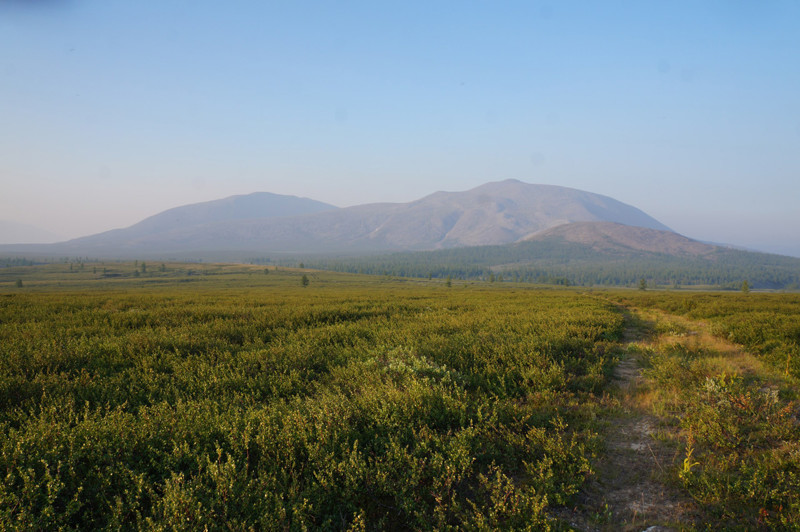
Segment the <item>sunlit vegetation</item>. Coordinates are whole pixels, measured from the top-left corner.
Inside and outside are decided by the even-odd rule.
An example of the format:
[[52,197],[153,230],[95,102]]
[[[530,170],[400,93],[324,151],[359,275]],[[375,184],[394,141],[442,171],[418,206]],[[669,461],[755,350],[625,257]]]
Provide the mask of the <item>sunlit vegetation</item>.
[[[576,293],[427,282],[404,282],[284,269],[216,265],[132,264],[60,264],[3,272],[0,305],[0,528],[304,529],[548,528],[548,508],[568,503],[592,471],[591,458],[599,443],[592,425],[612,360],[610,353],[624,322],[611,304]],[[24,288],[15,287],[12,280],[22,276]]]
[[[798,395],[798,367],[794,361],[800,354],[798,347],[800,297],[793,295],[768,295],[698,294],[693,296],[670,294],[630,294],[622,298],[628,306],[635,305],[650,317],[656,340],[655,344],[645,347],[631,346],[632,354],[644,361],[654,409],[676,432],[665,432],[680,445],[682,458],[675,463],[674,478],[699,502],[707,513],[706,519],[732,529],[797,529],[800,525],[800,504],[796,495],[800,490],[800,431]],[[706,330],[695,330],[685,323],[706,324]],[[676,316],[689,316],[694,321],[686,322]]]
[[[650,408],[665,421],[664,437],[674,442],[679,457],[670,471],[672,480],[700,504],[706,521],[730,528],[800,527],[797,400],[799,296],[790,294],[665,292],[650,289],[610,292],[551,289],[506,282],[360,276],[287,267],[187,263],[66,261],[0,268],[0,529],[165,529],[298,530],[570,528],[553,517],[579,503],[580,489],[592,478],[616,404],[606,393],[613,384],[612,369],[619,356],[635,356],[644,363]],[[630,312],[642,316],[655,341],[622,349]],[[710,339],[698,341],[691,327],[704,323]]]
[[628,294],[621,300],[627,304],[657,309],[696,320],[703,320],[710,324],[712,333],[720,338],[739,344],[788,376],[800,379],[800,294],[761,294],[753,293],[731,294],[712,293],[692,294],[667,293]]

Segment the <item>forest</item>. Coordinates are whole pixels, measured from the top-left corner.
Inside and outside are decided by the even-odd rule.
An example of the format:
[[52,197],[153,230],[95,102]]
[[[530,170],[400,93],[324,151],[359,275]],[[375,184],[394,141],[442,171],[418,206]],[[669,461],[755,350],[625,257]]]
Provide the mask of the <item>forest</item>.
[[533,241],[507,245],[463,247],[433,251],[405,252],[353,257],[310,256],[302,257],[289,256],[255,257],[249,260],[255,264],[297,265],[299,261],[313,268],[342,272],[424,278],[487,280],[493,279],[540,284],[629,287],[636,286],[642,278],[652,287],[698,287],[737,290],[745,279],[755,289],[800,289],[800,259],[791,257],[719,248],[711,255],[698,257],[646,252],[636,250],[603,252],[585,245],[560,241]]

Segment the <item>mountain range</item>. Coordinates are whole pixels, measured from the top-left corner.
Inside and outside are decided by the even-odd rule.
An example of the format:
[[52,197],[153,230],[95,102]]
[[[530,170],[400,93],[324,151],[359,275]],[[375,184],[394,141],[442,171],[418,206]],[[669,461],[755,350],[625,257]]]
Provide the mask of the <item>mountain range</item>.
[[237,253],[354,253],[441,249],[466,246],[505,244],[521,241],[547,229],[575,222],[609,222],[670,232],[667,227],[638,209],[606,196],[558,186],[528,184],[513,179],[486,184],[465,192],[438,192],[409,203],[379,203],[340,208],[310,199],[262,192],[174,208],[148,218],[134,225],[49,246],[30,246],[27,250],[47,253],[117,257],[233,255]]
[[631,284],[645,277],[661,284],[698,284],[733,287],[747,277],[755,287],[776,288],[800,286],[800,259],[747,251],[696,241],[676,233],[637,208],[602,195],[559,186],[529,184],[514,180],[488,183],[463,192],[437,192],[409,203],[380,203],[341,208],[310,199],[262,192],[173,208],[131,226],[55,244],[0,245],[0,254],[34,257],[86,257],[106,259],[127,259],[294,262],[298,256],[306,257],[305,264],[323,268],[376,273],[396,272],[401,275],[446,276],[485,278],[488,272],[513,274],[516,278],[547,282],[555,280],[581,284]]

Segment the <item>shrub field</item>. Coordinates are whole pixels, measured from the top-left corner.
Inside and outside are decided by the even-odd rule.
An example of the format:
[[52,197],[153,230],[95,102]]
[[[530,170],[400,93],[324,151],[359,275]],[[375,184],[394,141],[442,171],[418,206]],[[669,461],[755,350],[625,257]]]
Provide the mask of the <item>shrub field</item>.
[[[597,480],[595,466],[619,406],[614,399],[614,367],[619,357],[638,356],[654,397],[652,410],[660,416],[681,458],[664,466],[665,480],[684,490],[698,503],[705,523],[791,529],[800,526],[797,401],[799,297],[795,295],[585,291],[538,288],[523,284],[398,279],[260,266],[75,262],[0,268],[0,529],[39,530],[418,530],[571,529],[564,512],[585,504],[582,488]],[[685,339],[688,326],[702,322],[723,342],[735,342],[765,365],[746,370],[722,361],[725,355]],[[651,338],[670,336],[670,343],[633,345],[625,335],[636,316],[648,316]],[[609,509],[597,522],[614,523]]]
[[306,287],[299,272],[256,269],[223,273],[204,268],[195,274],[161,272],[134,277],[128,272],[113,281],[98,276],[96,287],[85,267],[82,279],[55,282],[54,272],[40,271],[18,287],[6,284],[0,299],[0,527],[26,529],[94,529],[117,528],[269,530],[310,529],[542,528],[549,526],[547,507],[565,504],[592,472],[590,459],[598,443],[591,423],[612,362],[609,347],[619,338],[624,320],[611,304],[575,293],[407,282],[312,273]]
[[[644,363],[650,389],[655,396],[654,406],[669,430],[664,433],[678,445],[682,459],[673,464],[675,479],[704,508],[704,522],[726,529],[741,530],[800,530],[800,408],[798,393],[800,368],[800,296],[793,294],[646,293],[617,294],[617,299],[651,317],[657,343],[641,350],[631,347]],[[715,339],[704,340],[703,328]]]

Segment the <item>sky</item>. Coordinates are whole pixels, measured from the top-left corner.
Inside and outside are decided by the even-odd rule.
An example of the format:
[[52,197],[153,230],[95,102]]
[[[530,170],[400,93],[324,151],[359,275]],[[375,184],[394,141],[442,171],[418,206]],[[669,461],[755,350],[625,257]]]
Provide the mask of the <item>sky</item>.
[[545,2],[432,1],[418,2],[163,0],[155,3],[112,0],[0,0],[0,220],[30,224],[70,239],[128,225],[171,207],[259,191],[308,197],[343,207],[364,203],[410,201],[440,190],[457,191],[504,179],[565,186],[607,195],[639,208],[680,233],[693,238],[800,256],[800,1]]

